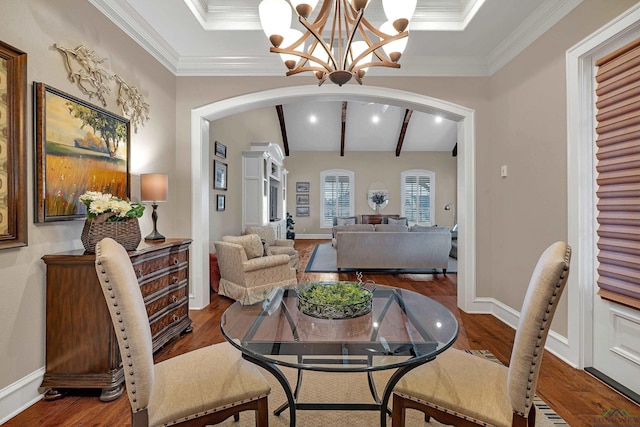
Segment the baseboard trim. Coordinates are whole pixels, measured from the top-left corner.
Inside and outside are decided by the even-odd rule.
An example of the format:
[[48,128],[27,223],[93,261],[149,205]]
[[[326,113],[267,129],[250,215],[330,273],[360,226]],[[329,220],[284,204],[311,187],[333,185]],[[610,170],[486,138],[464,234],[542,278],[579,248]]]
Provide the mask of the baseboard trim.
[[39,388],[44,376],[45,368],[43,367],[24,377],[1,390],[0,391],[0,425],[4,423],[37,402],[43,398],[43,394],[40,393]]

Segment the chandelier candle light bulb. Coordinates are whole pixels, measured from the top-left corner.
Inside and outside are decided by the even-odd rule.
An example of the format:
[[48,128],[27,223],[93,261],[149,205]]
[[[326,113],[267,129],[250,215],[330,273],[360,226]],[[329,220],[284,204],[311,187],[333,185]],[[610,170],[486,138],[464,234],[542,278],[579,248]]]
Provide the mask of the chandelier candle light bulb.
[[[289,0],[290,5],[284,0],[262,0],[259,6],[260,20],[264,31],[272,45],[270,52],[281,54],[287,68],[287,76],[309,71],[316,75],[319,85],[323,84],[327,79],[340,86],[350,81],[352,77],[360,84],[370,66],[383,66],[393,68],[400,68],[398,61],[404,50],[408,39],[408,26],[416,7],[416,0],[381,0],[386,15],[389,22],[379,29],[374,26],[363,16],[371,0]],[[291,11],[293,7],[303,28],[302,32],[291,28]],[[316,14],[314,11],[319,2],[320,7]],[[316,18],[309,22],[313,13]]]

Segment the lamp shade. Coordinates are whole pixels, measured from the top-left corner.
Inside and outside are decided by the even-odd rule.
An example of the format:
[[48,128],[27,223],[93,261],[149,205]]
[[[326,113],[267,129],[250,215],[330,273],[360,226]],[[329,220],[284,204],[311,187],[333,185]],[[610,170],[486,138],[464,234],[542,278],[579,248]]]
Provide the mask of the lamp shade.
[[142,174],[140,177],[141,201],[145,201],[164,202],[168,200],[168,175],[162,174]]
[[278,35],[284,37],[284,33],[290,28],[292,13],[291,8],[285,0],[263,0],[259,5],[259,15],[262,28],[268,38],[274,35]]

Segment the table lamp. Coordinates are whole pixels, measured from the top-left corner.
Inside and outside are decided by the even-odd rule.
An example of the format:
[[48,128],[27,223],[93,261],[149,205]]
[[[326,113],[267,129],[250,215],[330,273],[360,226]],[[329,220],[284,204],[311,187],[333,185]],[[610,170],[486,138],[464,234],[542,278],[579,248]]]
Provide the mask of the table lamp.
[[157,221],[158,217],[157,212],[157,202],[166,202],[168,198],[168,175],[162,174],[142,174],[140,177],[141,199],[143,201],[148,201],[152,202],[153,211],[152,215],[153,225],[153,231],[145,237],[145,241],[162,241],[166,238],[157,231]]

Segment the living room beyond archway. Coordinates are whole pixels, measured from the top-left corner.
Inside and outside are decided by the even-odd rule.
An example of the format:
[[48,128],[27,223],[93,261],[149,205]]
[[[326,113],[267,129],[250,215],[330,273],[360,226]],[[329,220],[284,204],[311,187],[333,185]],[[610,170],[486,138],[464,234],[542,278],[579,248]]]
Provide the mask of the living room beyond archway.
[[192,110],[191,119],[191,216],[193,242],[192,249],[192,283],[197,284],[190,291],[190,308],[197,309],[205,306],[209,303],[208,268],[209,246],[209,183],[203,183],[203,179],[208,180],[209,160],[209,122],[234,114],[258,108],[293,102],[312,96],[318,101],[334,99],[338,96],[362,102],[395,103],[400,102],[408,108],[419,110],[444,112],[458,120],[458,166],[457,170],[458,190],[457,210],[461,244],[458,250],[458,306],[467,311],[474,311],[475,293],[475,162],[474,111],[449,102],[410,92],[371,86],[356,87],[352,86],[334,87],[295,86],[263,91],[215,102]]

